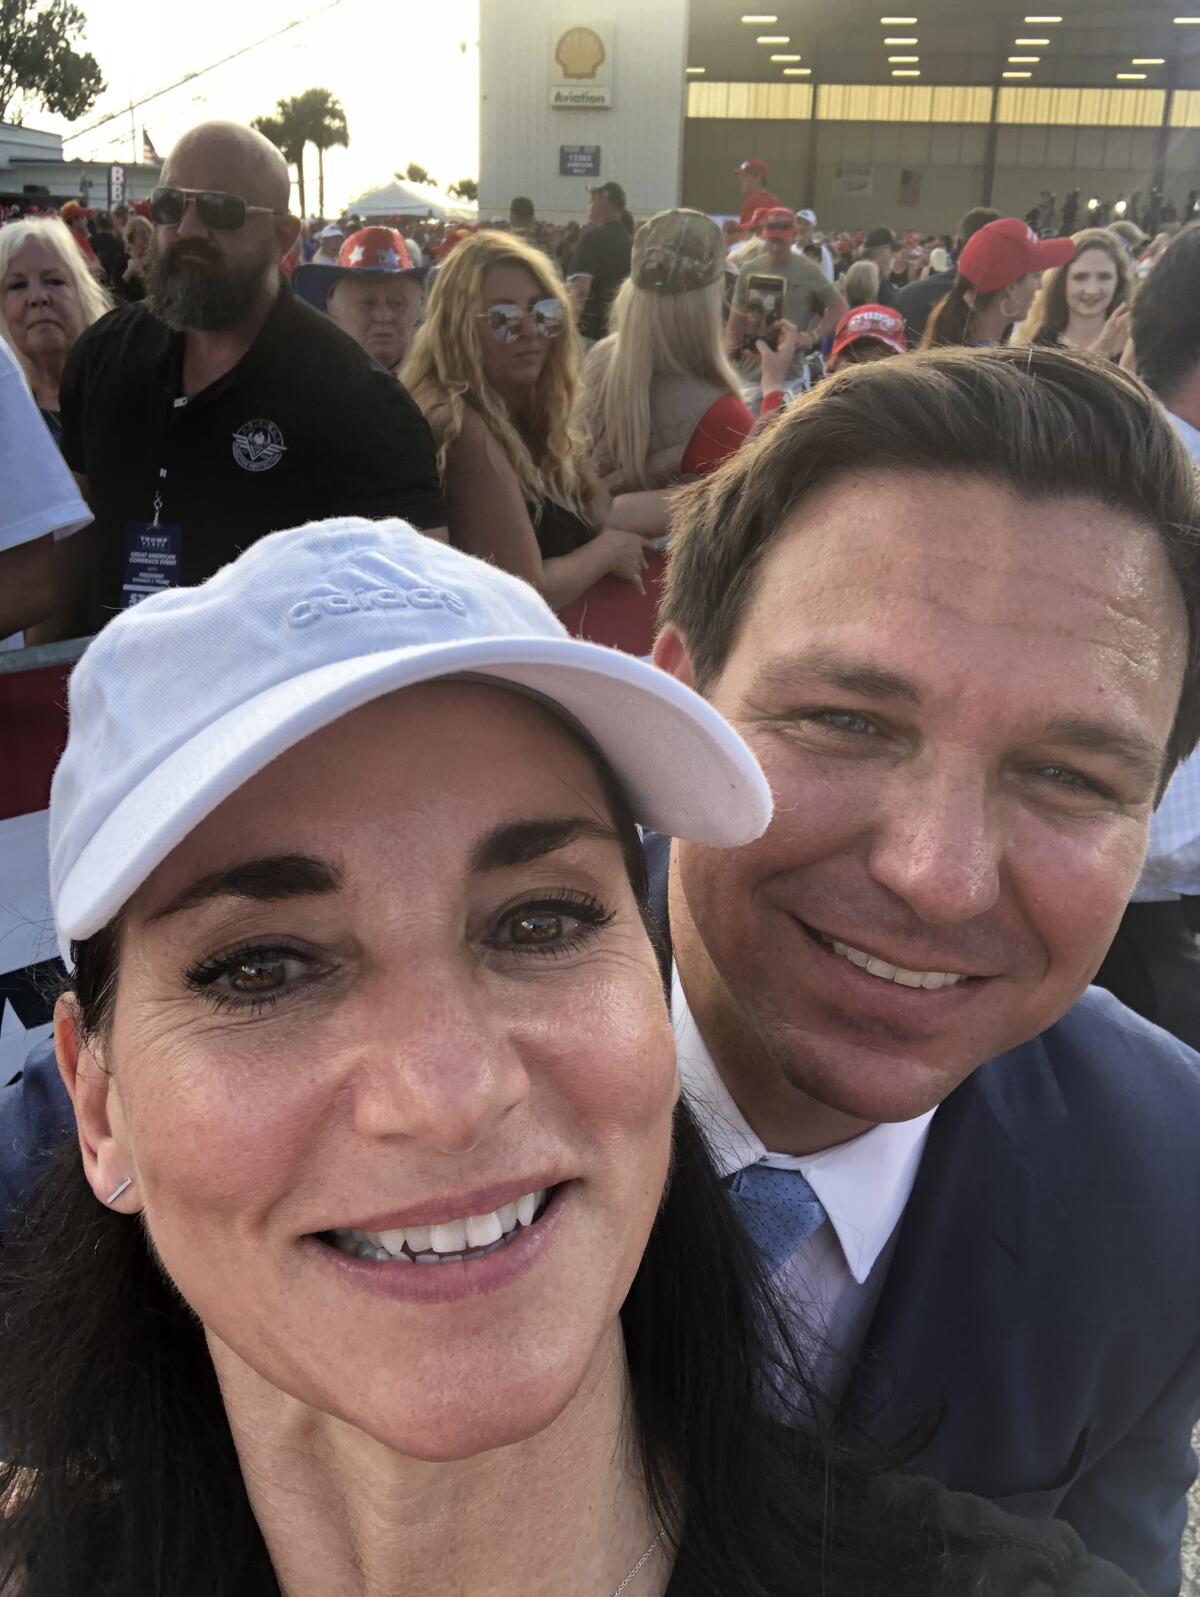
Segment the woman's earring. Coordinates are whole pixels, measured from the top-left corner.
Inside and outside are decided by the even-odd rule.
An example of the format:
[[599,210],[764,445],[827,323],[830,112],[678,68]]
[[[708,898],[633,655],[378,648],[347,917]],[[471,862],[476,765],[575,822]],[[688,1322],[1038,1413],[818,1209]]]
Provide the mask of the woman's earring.
[[105,1200],[107,1205],[111,1205],[132,1185],[132,1178],[126,1177]]

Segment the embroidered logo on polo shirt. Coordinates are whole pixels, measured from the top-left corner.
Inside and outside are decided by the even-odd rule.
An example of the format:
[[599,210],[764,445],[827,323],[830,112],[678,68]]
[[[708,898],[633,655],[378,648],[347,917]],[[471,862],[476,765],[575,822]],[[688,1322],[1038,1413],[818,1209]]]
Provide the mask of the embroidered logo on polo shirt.
[[233,433],[232,443],[234,459],[244,469],[251,472],[260,472],[268,470],[278,464],[286,450],[282,434],[276,423],[267,419],[257,418],[246,422]]

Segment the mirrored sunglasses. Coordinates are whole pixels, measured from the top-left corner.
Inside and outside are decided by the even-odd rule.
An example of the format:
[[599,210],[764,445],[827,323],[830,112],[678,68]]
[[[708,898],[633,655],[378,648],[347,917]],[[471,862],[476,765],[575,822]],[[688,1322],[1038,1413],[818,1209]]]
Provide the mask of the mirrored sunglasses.
[[283,215],[287,213],[262,206],[251,205],[239,196],[219,191],[204,191],[171,187],[158,187],[153,190],[149,203],[152,218],[158,225],[173,226],[181,222],[189,203],[194,204],[201,223],[213,231],[233,231],[242,227],[250,214]]
[[531,316],[536,334],[550,339],[561,334],[566,326],[565,308],[557,299],[548,298],[536,302],[529,310],[514,303],[503,303],[492,306],[480,314],[487,319],[492,336],[500,343],[513,343],[519,338],[526,315]]

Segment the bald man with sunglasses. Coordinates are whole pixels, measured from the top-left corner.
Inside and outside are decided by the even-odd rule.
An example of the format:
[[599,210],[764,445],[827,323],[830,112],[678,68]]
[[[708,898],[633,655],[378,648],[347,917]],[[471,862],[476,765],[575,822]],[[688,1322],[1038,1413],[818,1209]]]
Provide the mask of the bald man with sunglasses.
[[109,617],[163,587],[201,582],[257,538],[282,526],[335,515],[400,516],[444,539],[445,515],[432,439],[423,417],[402,386],[332,323],[295,298],[278,265],[291,250],[301,225],[289,211],[290,179],[282,154],[260,133],[232,123],[209,122],[187,132],[173,149],[151,200],[155,245],[146,301],[105,317],[75,347],[62,383],[63,451],[97,519],[88,534],[62,555],[59,612],[40,635],[65,637],[96,631]]

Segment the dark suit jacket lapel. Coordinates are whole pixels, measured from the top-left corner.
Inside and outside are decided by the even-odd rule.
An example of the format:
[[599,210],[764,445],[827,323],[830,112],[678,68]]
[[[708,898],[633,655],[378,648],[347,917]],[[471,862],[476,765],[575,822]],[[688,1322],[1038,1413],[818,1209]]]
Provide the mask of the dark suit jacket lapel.
[[940,1450],[963,1446],[968,1469],[973,1436],[990,1434],[991,1425],[977,1430],[992,1403],[1001,1403],[1013,1373],[1013,1342],[1029,1331],[1029,1316],[1037,1314],[1038,1271],[1049,1266],[1065,1209],[1054,1190],[1054,1148],[1066,1125],[1066,1110],[1040,1037],[983,1065],[943,1103],[935,1117],[880,1298],[842,1406],[841,1418],[891,1447],[912,1427],[952,1407],[958,1419],[920,1457],[941,1478],[959,1473]]

